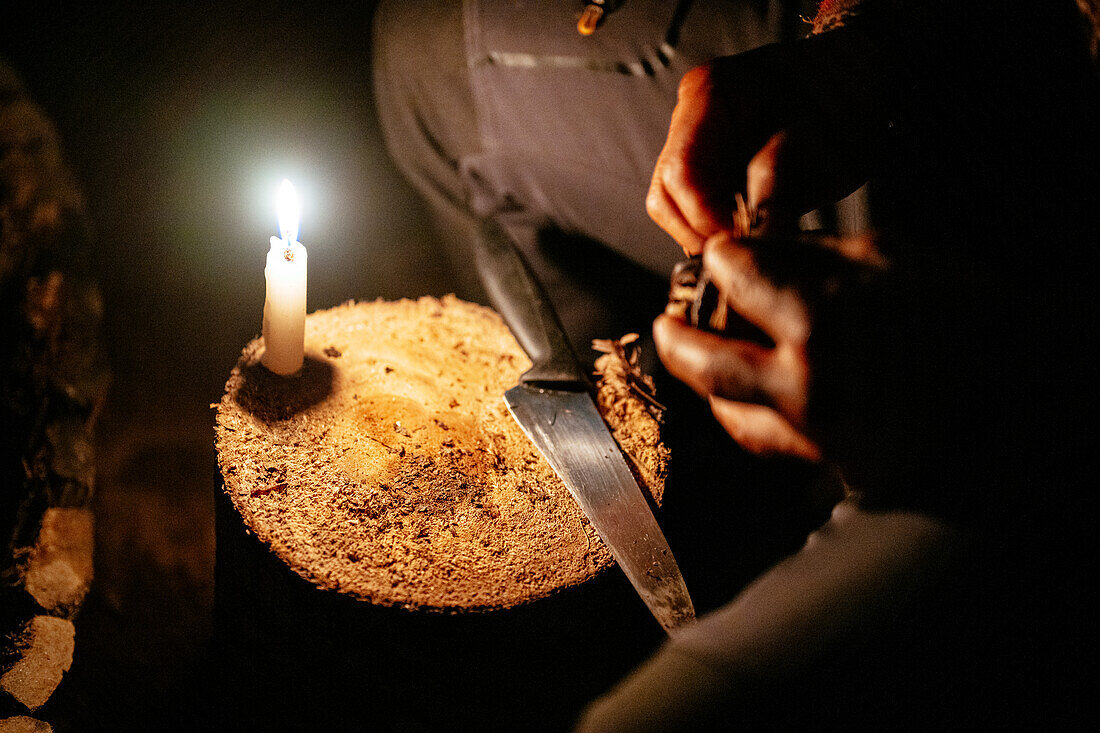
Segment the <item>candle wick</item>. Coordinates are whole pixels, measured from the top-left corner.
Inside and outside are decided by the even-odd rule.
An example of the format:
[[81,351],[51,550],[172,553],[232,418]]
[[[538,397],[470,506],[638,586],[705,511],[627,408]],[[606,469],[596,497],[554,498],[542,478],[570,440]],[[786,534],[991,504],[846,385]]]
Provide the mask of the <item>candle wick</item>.
[[294,258],[294,253],[292,247],[288,245],[284,250],[283,255],[285,260],[289,262],[293,262]]

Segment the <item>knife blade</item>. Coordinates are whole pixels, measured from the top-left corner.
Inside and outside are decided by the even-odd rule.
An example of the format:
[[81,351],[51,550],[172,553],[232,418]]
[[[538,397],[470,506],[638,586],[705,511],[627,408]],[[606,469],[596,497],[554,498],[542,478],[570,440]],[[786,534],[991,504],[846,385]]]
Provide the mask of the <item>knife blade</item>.
[[619,447],[599,413],[590,392],[591,385],[572,350],[549,299],[513,242],[495,221],[482,220],[474,251],[477,272],[492,302],[532,361],[532,367],[518,378],[520,383],[505,393],[504,400],[511,414],[565,484],[643,601],[667,633],[694,618],[693,605],[677,563],[660,528]]

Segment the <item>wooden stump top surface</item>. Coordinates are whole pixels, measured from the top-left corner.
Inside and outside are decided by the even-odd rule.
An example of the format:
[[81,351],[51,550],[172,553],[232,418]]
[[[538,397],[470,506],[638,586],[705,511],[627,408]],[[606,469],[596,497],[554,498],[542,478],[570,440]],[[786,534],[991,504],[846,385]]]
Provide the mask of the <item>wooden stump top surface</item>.
[[[381,605],[444,611],[484,610],[513,607],[580,583],[613,564],[611,556],[567,490],[509,414],[501,398],[530,363],[498,315],[490,309],[448,297],[351,303],[309,315],[306,326],[306,363],[299,377],[280,378],[260,366],[261,339],[248,343],[230,377],[216,416],[217,453],[225,490],[250,530],[298,574],[318,586]],[[624,385],[601,380],[599,402],[632,466],[656,500],[660,501],[667,460],[657,422]]]

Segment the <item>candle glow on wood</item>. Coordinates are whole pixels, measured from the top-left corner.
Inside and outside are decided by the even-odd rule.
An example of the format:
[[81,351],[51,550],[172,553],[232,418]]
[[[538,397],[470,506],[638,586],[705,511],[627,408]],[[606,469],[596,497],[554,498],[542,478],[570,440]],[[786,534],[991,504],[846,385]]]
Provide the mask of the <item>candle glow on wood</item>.
[[288,376],[297,373],[301,368],[304,358],[304,334],[306,307],[307,254],[303,245],[297,241],[300,219],[300,204],[296,193],[290,182],[284,179],[276,195],[276,207],[281,237],[271,237],[265,272],[267,286],[262,331],[265,349],[260,362],[273,373]]

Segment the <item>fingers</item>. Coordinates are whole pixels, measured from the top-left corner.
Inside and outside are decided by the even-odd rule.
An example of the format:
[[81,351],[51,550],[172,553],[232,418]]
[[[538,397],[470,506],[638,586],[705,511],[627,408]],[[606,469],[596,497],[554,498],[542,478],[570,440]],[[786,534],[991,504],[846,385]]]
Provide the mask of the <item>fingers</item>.
[[778,286],[761,271],[752,250],[738,243],[727,233],[721,233],[705,241],[703,255],[704,265],[729,307],[761,329],[778,344],[785,343],[800,347],[806,343],[810,329],[809,315],[805,304],[794,290]]
[[658,354],[668,371],[702,396],[719,395],[728,399],[759,402],[768,401],[767,386],[776,380],[769,372],[771,366],[770,349],[748,342],[728,339],[693,328],[668,316],[662,315],[654,321],[653,333]]
[[747,164],[746,199],[748,205],[757,212],[759,233],[775,236],[798,232],[798,218],[813,209],[837,201],[856,190],[866,180],[869,164],[840,151],[837,146],[824,138],[818,128],[795,124],[773,135],[755,154]]
[[808,367],[801,351],[785,346],[769,348],[747,341],[731,339],[696,329],[669,316],[662,315],[655,320],[653,328],[654,339],[659,357],[670,373],[705,398],[716,396],[727,400],[763,404],[778,409],[792,425],[804,424],[807,399]]
[[676,203],[669,194],[661,177],[661,165],[657,165],[646,200],[646,207],[648,215],[679,244],[688,256],[700,253],[706,238],[692,228]]
[[689,152],[685,150],[674,127],[670,132],[670,137],[657,161],[646,201],[647,212],[653,220],[674,238],[689,255],[699,253],[706,238],[724,229],[728,229],[732,221],[732,191],[730,201],[724,206],[714,200],[725,187],[707,179],[722,180],[727,175],[711,175],[704,164],[692,163],[688,158]]
[[[665,156],[664,152],[656,165],[650,192],[657,199],[651,202],[647,196],[647,211],[654,220],[674,237],[689,254],[698,253],[705,238],[723,229],[728,229],[732,218],[732,204],[723,207],[714,202],[716,185],[706,179],[719,177],[710,176],[697,164],[692,164],[685,160],[683,151]],[[678,238],[672,228],[687,227],[688,233]],[[655,210],[651,204],[656,204]]]
[[821,452],[818,446],[795,428],[772,408],[760,405],[732,401],[712,396],[709,401],[713,413],[718,421],[732,438],[747,451],[759,455],[787,455],[799,457],[811,461],[821,460]]
[[797,232],[800,212],[791,211],[787,201],[785,201],[783,185],[785,181],[780,169],[784,148],[788,146],[788,135],[786,131],[781,131],[771,137],[768,141],[752,158],[747,166],[746,185],[746,201],[750,210],[756,212],[757,224],[754,230],[757,234],[771,236],[780,236]]
[[[751,343],[727,339],[695,329],[668,316],[661,316],[654,322],[654,338],[660,358],[670,372],[708,400],[715,416],[731,436],[747,450],[760,455],[785,454],[818,461],[821,453],[816,445],[793,426],[792,419],[800,423],[804,405],[795,396],[804,393],[803,388],[790,386],[804,378],[770,350]],[[791,420],[779,413],[790,414]]]
[[[750,156],[738,157],[730,140],[738,139],[725,112],[719,108],[729,100],[716,98],[711,69],[705,65],[689,71],[681,80],[677,104],[673,111],[666,141],[656,162],[646,202],[647,211],[653,220],[664,229],[690,254],[698,254],[705,238],[731,225],[734,189],[740,178],[736,173]],[[731,157],[740,161],[730,166]]]

